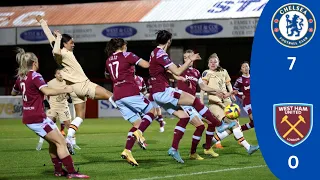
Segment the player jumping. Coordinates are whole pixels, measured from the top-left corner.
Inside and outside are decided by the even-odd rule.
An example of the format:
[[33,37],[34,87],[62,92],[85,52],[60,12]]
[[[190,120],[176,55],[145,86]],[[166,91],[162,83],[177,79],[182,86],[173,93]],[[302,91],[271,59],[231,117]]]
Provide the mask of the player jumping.
[[[54,37],[45,20],[41,16],[37,16],[36,19],[40,24],[49,41],[51,46],[54,44],[53,48],[53,52],[56,61],[64,67],[61,72],[66,84],[72,86],[74,93],[71,93],[72,100],[75,107],[76,115],[77,116],[71,123],[69,127],[66,140],[71,143],[74,136],[76,132],[82,123],[85,117],[87,97],[97,100],[108,100],[115,106],[112,100],[112,93],[104,88],[90,81],[88,77],[85,74],[81,66],[75,57],[73,53],[74,47],[75,46],[73,38],[67,34],[62,34],[58,31],[54,31],[55,36]],[[69,150],[74,155],[74,150],[72,146]]]
[[149,89],[147,87],[142,77],[135,75],[135,80],[139,88],[141,93],[147,98],[148,98],[150,102],[151,102],[153,106],[156,110],[156,121],[159,122],[160,128],[160,132],[164,132],[164,127],[166,123],[163,118],[161,111],[161,107],[155,103],[150,95],[149,93],[148,95],[148,90],[150,91],[150,86]]
[[208,126],[206,139],[207,145],[206,149],[210,149],[210,146],[214,132],[216,126],[220,133],[227,128],[233,127],[236,123],[232,122],[226,125],[215,118],[210,112],[207,107],[202,104],[199,99],[186,92],[169,87],[169,78],[167,74],[167,70],[170,70],[173,75],[179,76],[186,70],[193,61],[200,59],[199,54],[195,54],[189,57],[182,66],[178,67],[173,63],[166,52],[166,50],[170,47],[172,40],[172,34],[165,30],[160,30],[157,34],[156,41],[158,45],[151,53],[150,60],[150,65],[149,72],[151,77],[150,79],[150,83],[152,87],[150,94],[157,103],[159,105],[165,109],[169,114],[173,114],[180,119],[175,127],[173,140],[172,147],[168,150],[168,154],[173,157],[176,161],[180,163],[184,163],[178,151],[179,143],[184,134],[187,125],[190,119],[189,115],[181,109],[181,106],[193,106],[199,114],[205,118],[210,122]]

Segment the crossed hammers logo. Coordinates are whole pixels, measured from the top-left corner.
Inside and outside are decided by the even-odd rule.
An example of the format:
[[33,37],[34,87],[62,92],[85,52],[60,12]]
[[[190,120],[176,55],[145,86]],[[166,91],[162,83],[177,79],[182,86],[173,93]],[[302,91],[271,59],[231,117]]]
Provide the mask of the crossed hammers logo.
[[286,114],[282,119],[281,123],[287,122],[286,123],[291,127],[283,136],[283,138],[285,138],[293,131],[294,131],[302,138],[305,136],[301,134],[298,129],[295,128],[301,123],[301,122],[306,123],[304,119],[301,115],[298,116],[299,120],[293,125],[289,122],[291,121],[288,121],[288,117]]

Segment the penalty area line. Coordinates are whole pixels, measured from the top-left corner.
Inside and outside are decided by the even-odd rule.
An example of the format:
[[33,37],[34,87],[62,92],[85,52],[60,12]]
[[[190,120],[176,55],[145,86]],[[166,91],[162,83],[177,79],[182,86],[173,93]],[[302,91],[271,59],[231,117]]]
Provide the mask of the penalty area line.
[[222,169],[218,170],[206,171],[191,173],[179,174],[163,176],[156,176],[147,178],[135,179],[131,179],[134,180],[149,180],[162,179],[171,178],[187,176],[199,175],[206,174],[216,173],[223,172],[233,171],[249,169],[254,169],[259,168],[266,167],[266,165],[259,165],[257,166],[249,166],[236,168],[232,168]]

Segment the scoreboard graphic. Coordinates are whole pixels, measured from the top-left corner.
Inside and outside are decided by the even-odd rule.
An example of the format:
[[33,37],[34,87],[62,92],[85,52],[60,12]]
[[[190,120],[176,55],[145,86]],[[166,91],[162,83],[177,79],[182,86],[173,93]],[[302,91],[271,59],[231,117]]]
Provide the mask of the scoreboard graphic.
[[264,158],[269,168],[278,179],[295,179],[316,177],[319,159],[317,147],[320,130],[318,122],[320,110],[319,109],[320,103],[317,91],[320,64],[318,52],[320,41],[319,33],[317,31],[317,19],[320,15],[320,7],[318,1],[308,1],[298,0],[294,1],[282,0],[270,0],[267,4],[259,20],[254,40],[251,58],[251,89],[252,107],[258,141]]

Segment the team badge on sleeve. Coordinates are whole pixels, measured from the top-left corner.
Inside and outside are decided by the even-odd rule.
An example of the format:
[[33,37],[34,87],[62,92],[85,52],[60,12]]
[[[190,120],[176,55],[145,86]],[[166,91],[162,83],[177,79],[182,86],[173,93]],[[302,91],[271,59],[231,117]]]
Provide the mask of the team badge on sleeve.
[[40,82],[45,83],[45,79],[44,81],[43,77],[41,77],[39,78]]
[[205,77],[207,75],[207,71],[205,71],[202,73],[202,77]]
[[275,104],[274,107],[273,121],[274,129],[277,135],[283,142],[292,147],[294,147],[302,143],[307,139],[310,134],[312,130],[313,124],[313,104],[293,103],[285,103],[283,104]]
[[282,45],[289,48],[298,48],[303,46],[307,44],[313,37],[315,33],[316,29],[316,21],[314,16],[312,12],[305,6],[301,4],[295,3],[290,3],[282,6],[274,13],[271,24],[271,30],[275,39]]
[[169,62],[170,60],[168,56],[164,56],[163,59],[165,62]]

